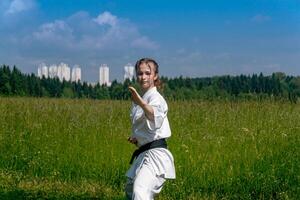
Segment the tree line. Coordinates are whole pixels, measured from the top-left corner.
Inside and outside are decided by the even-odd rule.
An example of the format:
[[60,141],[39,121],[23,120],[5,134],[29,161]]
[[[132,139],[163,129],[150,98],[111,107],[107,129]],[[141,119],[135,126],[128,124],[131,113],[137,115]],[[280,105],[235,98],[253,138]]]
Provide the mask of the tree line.
[[[223,76],[206,77],[200,78],[177,77],[175,78],[161,77],[162,82],[162,86],[160,90],[167,99],[172,100],[197,100],[226,99],[265,99],[269,98],[277,100],[285,99],[296,103],[300,95],[300,76],[288,76],[281,72],[276,72],[271,75],[265,76],[261,73],[260,74],[232,76],[227,75]],[[12,69],[5,64],[0,67],[0,96],[19,96],[42,97],[51,97],[104,99],[126,100],[130,98],[130,94],[127,86],[132,85],[139,89],[135,79],[131,80],[125,80],[122,84],[114,80],[110,86],[102,85],[98,84],[92,85],[85,82],[81,82],[61,81],[57,78],[40,78],[33,74],[23,74],[15,65]]]

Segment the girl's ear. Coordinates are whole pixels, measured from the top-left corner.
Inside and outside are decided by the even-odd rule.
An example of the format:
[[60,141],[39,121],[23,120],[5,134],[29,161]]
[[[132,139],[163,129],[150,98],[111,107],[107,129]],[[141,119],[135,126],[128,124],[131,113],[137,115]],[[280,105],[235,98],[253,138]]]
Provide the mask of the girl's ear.
[[156,72],[154,76],[154,80],[155,82],[158,78],[158,74]]

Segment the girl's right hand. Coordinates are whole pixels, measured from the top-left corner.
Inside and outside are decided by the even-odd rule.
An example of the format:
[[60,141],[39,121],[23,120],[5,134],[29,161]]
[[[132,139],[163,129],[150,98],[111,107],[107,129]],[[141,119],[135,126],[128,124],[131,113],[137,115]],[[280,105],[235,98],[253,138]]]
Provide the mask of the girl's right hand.
[[133,137],[129,137],[127,140],[131,143],[137,145],[137,139]]
[[145,104],[144,100],[142,98],[138,93],[134,87],[130,86],[128,88],[131,93],[131,97],[133,102],[138,105],[142,107],[143,104]]

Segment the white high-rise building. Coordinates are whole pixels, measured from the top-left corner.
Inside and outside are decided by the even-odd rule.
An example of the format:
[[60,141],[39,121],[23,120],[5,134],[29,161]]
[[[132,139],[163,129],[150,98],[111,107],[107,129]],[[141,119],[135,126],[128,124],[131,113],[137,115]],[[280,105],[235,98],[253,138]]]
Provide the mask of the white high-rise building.
[[[48,67],[43,63],[41,63],[38,68],[38,76],[41,77],[43,76],[47,78],[47,77],[51,78],[55,78],[55,77],[59,78],[60,81],[67,80],[65,81],[70,81],[71,77],[70,69],[67,64],[63,63],[60,63],[58,66],[54,64],[50,66],[49,65],[49,70],[48,72]],[[80,75],[81,77],[81,73],[80,71]]]
[[49,78],[53,78],[58,77],[58,67],[55,65],[51,65],[49,68]]
[[81,67],[80,69],[79,65],[74,65],[73,69],[72,67],[72,72],[71,81],[73,82],[77,82],[81,80]]
[[124,66],[124,81],[127,79],[129,79],[131,82],[134,76],[134,70],[135,72],[134,67],[132,64],[128,63],[128,64]]
[[61,82],[62,80],[62,68],[59,64],[57,67],[57,72],[56,76],[58,77]]
[[42,78],[42,71],[40,67],[38,67],[38,74],[37,74],[39,78]]
[[48,78],[48,68],[45,63],[41,63],[38,68],[38,77],[42,78],[44,76],[46,78]]
[[58,77],[60,81],[67,80],[65,81],[70,81],[70,69],[67,64],[64,63],[60,63],[58,67],[57,74]]
[[109,81],[109,69],[107,65],[106,64],[102,64],[99,69],[99,84],[102,85],[107,84],[105,85],[110,86],[111,83]]

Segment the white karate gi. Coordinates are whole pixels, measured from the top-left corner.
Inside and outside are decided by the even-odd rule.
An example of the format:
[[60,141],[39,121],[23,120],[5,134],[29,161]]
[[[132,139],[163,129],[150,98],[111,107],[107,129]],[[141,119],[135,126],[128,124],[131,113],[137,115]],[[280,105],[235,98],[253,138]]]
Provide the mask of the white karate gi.
[[[175,169],[173,156],[169,150],[164,148],[154,148],[141,153],[134,161],[130,168],[125,175],[129,178],[128,179],[125,189],[127,198],[137,200],[143,199],[144,200],[153,199],[155,195],[161,191],[165,179],[175,179]],[[155,86],[146,92],[142,97],[147,103],[153,107],[154,113],[154,122],[147,119],[143,110],[140,106],[133,104],[131,112],[132,128],[132,133],[131,137],[136,138],[138,147],[158,139],[167,138],[171,136],[171,132],[167,116],[168,107],[166,102],[157,90]]]

